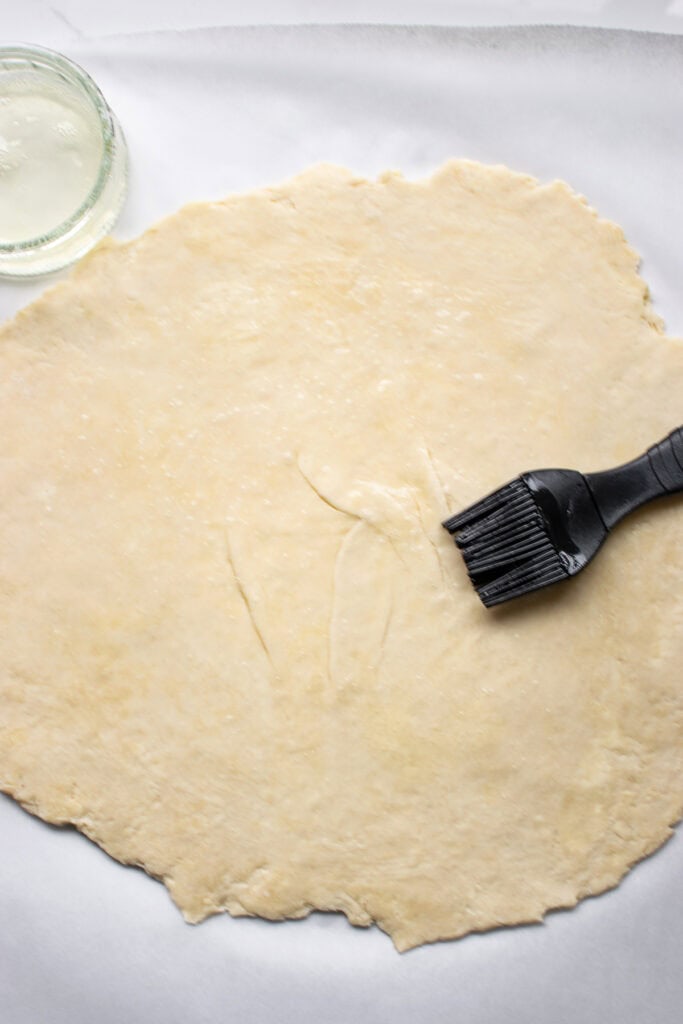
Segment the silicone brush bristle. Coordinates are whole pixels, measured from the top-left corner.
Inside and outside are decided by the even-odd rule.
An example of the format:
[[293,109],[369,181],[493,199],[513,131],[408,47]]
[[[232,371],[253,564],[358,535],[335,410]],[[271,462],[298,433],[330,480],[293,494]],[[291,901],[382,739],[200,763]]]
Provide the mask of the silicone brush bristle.
[[489,607],[567,578],[568,572],[548,534],[545,522],[528,487],[519,477],[442,524],[455,537],[455,541],[463,556],[469,576],[482,602]]

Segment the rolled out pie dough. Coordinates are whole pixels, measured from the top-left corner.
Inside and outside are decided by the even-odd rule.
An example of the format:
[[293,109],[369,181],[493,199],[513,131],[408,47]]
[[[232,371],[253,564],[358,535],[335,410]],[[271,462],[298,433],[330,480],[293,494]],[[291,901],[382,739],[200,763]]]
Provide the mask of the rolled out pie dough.
[[0,337],[0,786],[51,823],[72,822],[118,860],[141,865],[163,881],[189,922],[219,911],[275,918],[304,916],[313,908],[342,911],[356,924],[378,923],[402,950],[427,941],[527,920],[616,884],[630,865],[665,841],[683,806],[683,509],[673,500],[645,510],[617,532],[593,566],[571,583],[491,613],[479,604],[441,519],[525,469],[555,465],[597,470],[634,456],[683,420],[683,344],[663,334],[620,228],[600,218],[563,183],[543,184],[501,168],[454,161],[418,184],[391,173],[371,183],[335,167],[317,167],[279,188],[187,207],[128,244],[107,243],[4,328]]

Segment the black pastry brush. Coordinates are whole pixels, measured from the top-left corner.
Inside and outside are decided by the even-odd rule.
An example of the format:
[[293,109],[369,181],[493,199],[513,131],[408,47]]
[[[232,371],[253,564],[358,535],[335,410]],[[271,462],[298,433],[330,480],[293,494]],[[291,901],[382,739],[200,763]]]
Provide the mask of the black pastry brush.
[[529,471],[443,523],[463,555],[469,576],[484,605],[490,607],[566,579],[582,570],[595,555],[610,531],[621,519],[641,505],[659,497],[683,491],[683,430],[681,426],[637,459],[614,469],[586,474],[564,468]]

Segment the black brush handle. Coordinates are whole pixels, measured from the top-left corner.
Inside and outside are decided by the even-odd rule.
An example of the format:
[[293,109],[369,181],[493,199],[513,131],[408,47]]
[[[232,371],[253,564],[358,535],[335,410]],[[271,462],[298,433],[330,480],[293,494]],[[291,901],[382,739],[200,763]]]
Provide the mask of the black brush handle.
[[610,529],[625,516],[640,506],[656,498],[683,491],[683,427],[679,427],[660,442],[636,459],[614,469],[584,475],[606,528]]

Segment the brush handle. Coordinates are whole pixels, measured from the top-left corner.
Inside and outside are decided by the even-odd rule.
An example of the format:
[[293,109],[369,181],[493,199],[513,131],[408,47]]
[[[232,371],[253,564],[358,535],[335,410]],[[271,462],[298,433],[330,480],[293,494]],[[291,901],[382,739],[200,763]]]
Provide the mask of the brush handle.
[[683,427],[679,427],[665,438],[642,455],[628,463],[610,470],[585,475],[589,488],[605,525],[608,530],[636,508],[656,498],[683,491]]

